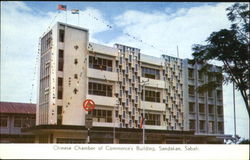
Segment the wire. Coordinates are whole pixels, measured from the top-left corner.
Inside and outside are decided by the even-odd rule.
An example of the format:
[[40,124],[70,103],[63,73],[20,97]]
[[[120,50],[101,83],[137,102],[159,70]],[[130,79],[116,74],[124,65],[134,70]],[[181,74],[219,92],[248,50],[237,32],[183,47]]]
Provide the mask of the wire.
[[38,51],[36,56],[36,60],[34,70],[32,81],[31,91],[30,96],[30,100],[29,98],[31,104],[32,102],[33,96],[33,92],[36,78],[38,66],[38,64],[40,53],[40,45],[41,39],[39,39],[38,47]]
[[[166,54],[176,57],[176,55],[170,54],[166,52],[168,51],[165,51],[161,49],[160,49],[154,45],[148,43],[143,41],[143,40],[127,32],[124,33],[124,34],[132,39],[134,39],[134,40],[139,42],[152,48],[154,48],[154,49],[159,51],[163,53],[164,54]],[[98,21],[100,21],[105,25],[109,28],[108,29],[112,30],[113,28],[114,27],[110,25],[105,23],[104,20],[100,19],[100,20],[96,17],[93,15],[90,14],[92,13],[88,13],[89,16]]]
[[51,26],[57,17],[60,13],[60,11],[58,11],[56,15],[55,15],[53,19],[49,25],[47,29],[48,31],[51,27]]

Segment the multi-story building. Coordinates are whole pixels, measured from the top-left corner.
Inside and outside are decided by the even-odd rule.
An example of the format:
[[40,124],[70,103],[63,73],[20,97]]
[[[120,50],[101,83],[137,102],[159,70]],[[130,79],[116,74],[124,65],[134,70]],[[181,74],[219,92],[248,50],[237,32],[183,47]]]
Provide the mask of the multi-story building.
[[25,128],[35,126],[36,106],[35,104],[22,103],[4,102],[0,102],[0,142],[3,143],[34,143],[35,139],[35,135],[29,133],[25,133],[21,132],[21,128]]
[[[184,60],[177,58],[164,55],[160,58],[149,56],[141,53],[139,49],[115,43],[114,47],[110,47],[94,43],[88,41],[89,34],[87,29],[82,28],[58,22],[54,27],[41,38],[39,101],[37,105],[37,112],[36,127],[28,129],[37,134],[36,142],[45,143],[85,143],[87,138],[87,131],[85,127],[85,118],[86,114],[92,114],[93,120],[93,127],[90,131],[90,143],[142,143],[142,132],[141,125],[142,119],[145,119],[145,129],[146,143],[222,143],[224,139],[219,137],[223,135],[223,110],[222,99],[222,88],[217,89],[213,97],[209,94],[202,97],[196,94],[189,95],[191,88],[198,86],[201,82],[197,74],[198,66],[189,66],[186,59]],[[89,113],[83,110],[83,101],[87,99],[91,99],[95,102],[96,106],[93,112]],[[188,70],[193,69],[193,79],[190,79]],[[217,114],[215,108],[219,111]]]
[[[200,135],[217,134],[224,134],[224,129],[223,124],[224,126],[223,113],[223,107],[222,84],[215,89],[204,93],[200,93],[196,92],[197,87],[209,82],[210,81],[216,81],[216,77],[212,77],[211,75],[207,75],[202,72],[201,69],[202,66],[198,64],[193,65],[188,62],[188,58],[183,61],[184,68],[186,73],[184,77],[185,85],[187,92],[184,92],[184,105],[187,106],[185,113],[186,115],[187,128],[190,130],[195,130],[196,133]],[[209,72],[222,72],[221,67],[211,65]],[[218,80],[217,81],[219,83],[223,83]]]

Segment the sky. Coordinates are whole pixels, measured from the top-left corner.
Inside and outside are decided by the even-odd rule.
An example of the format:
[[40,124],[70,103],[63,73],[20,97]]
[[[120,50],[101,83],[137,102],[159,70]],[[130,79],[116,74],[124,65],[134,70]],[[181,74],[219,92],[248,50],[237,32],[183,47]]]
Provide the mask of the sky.
[[[172,56],[177,56],[177,45],[179,52],[179,58],[192,58],[192,44],[204,44],[208,36],[213,32],[222,29],[230,27],[230,23],[227,18],[225,9],[234,3],[226,3],[184,2],[41,2],[30,2],[1,2],[1,76],[0,101],[19,102],[24,102],[29,103],[32,98],[32,103],[36,103],[37,99],[37,56],[39,37],[58,21],[65,22],[88,29],[90,34],[89,41],[101,44],[111,46],[116,43],[118,43],[142,49],[140,50],[144,54],[160,57],[163,53]],[[225,134],[234,134],[232,84],[223,86]],[[237,134],[245,138],[249,139],[249,121],[242,97],[238,91],[236,93],[236,105],[237,109],[236,114]],[[57,9],[58,4],[67,5],[68,11],[59,12]],[[80,16],[71,14],[70,9],[80,9]],[[136,40],[130,37],[136,37]]]

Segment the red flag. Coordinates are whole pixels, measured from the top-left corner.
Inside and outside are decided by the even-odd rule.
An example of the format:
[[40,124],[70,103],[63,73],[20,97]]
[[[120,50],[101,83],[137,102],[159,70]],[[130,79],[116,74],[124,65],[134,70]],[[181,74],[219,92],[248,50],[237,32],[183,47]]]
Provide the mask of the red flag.
[[66,11],[66,7],[68,6],[65,5],[58,5],[58,9],[57,7],[58,10],[62,10]]
[[144,118],[142,118],[140,123],[140,127],[142,130],[143,126]]

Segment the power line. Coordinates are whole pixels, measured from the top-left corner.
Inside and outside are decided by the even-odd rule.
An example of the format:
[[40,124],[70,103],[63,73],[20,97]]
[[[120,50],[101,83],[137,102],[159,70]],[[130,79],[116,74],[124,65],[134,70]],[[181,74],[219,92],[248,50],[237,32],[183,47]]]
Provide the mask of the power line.
[[32,81],[31,91],[30,96],[30,100],[29,98],[31,104],[32,102],[33,96],[33,92],[36,78],[38,66],[39,59],[40,53],[40,45],[41,39],[39,39],[38,47],[38,51],[36,56],[36,60],[34,70]]
[[51,26],[57,17],[60,13],[60,11],[58,11],[56,15],[55,15],[53,19],[49,25],[47,29],[48,31],[51,27]]
[[[136,36],[133,35],[128,32],[125,32],[124,34],[132,39],[134,39],[134,40],[139,42],[150,47],[155,49],[156,50],[160,51],[161,53],[170,55],[176,57],[174,54],[170,54],[166,52],[168,51],[165,51],[161,49],[160,49],[154,45],[148,43],[144,41]],[[100,21],[110,29],[110,30],[113,29],[113,26],[105,23],[104,20],[98,18],[93,15],[92,16],[89,12],[88,14],[89,16],[98,21]]]

